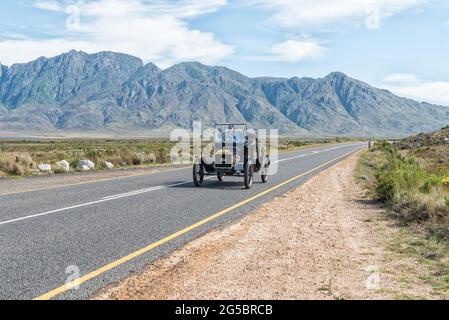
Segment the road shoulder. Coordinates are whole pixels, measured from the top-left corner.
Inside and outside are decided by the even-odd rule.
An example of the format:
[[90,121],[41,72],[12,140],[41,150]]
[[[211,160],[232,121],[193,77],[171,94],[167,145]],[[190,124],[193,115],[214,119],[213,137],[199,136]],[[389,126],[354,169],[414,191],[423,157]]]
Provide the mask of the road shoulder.
[[[395,274],[387,271],[393,266],[386,258],[386,239],[390,239],[397,232],[385,218],[381,209],[368,201],[353,175],[359,154],[355,154],[319,174],[295,190],[267,204],[239,222],[208,233],[148,267],[144,270],[106,288],[93,299],[386,299],[393,298],[403,289]],[[425,287],[419,290],[425,295]]]

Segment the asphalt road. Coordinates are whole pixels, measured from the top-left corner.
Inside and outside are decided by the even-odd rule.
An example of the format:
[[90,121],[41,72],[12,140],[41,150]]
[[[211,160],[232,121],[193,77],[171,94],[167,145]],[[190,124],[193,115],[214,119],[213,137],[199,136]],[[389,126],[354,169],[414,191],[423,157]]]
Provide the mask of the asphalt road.
[[[214,178],[205,181],[204,187],[199,189],[193,186],[190,168],[172,170],[135,177],[0,196],[0,299],[31,299],[35,298],[74,299],[86,298],[105,286],[119,280],[210,230],[239,219],[267,201],[296,187],[318,172],[339,161],[364,145],[360,143],[319,147],[281,154],[278,173],[270,178],[268,184],[262,184],[258,175],[252,190],[244,190],[243,179],[226,177],[224,183],[220,183]],[[69,280],[73,280],[79,270],[82,282],[78,289],[64,286]]]

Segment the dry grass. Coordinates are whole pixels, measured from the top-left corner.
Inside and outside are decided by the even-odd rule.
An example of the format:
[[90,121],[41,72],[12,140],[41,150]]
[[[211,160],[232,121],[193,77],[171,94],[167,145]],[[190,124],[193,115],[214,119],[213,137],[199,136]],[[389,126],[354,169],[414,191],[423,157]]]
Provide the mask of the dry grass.
[[430,146],[422,147],[414,149],[407,149],[400,152],[406,157],[417,159],[420,165],[431,172],[441,175],[449,176],[449,145],[440,145],[436,146]]
[[[30,175],[37,174],[37,164],[46,163],[53,165],[62,160],[68,161],[73,171],[80,160],[88,159],[96,164],[96,170],[101,170],[105,168],[104,161],[111,162],[116,168],[139,167],[171,163],[170,152],[175,143],[167,140],[145,139],[66,139],[64,140],[46,140],[24,141],[8,140],[0,141],[0,177]],[[308,146],[339,142],[343,139],[292,140],[288,143],[288,151]],[[281,151],[287,151],[287,144],[282,140],[280,146]],[[54,173],[63,173],[56,169]]]
[[[426,164],[438,162],[438,158],[446,152],[433,153],[431,158],[421,158],[416,150],[398,151],[392,146],[384,142],[378,144],[371,150],[363,154],[359,162],[356,174],[365,187],[370,196],[384,201],[387,217],[395,222],[398,231],[393,238],[386,238],[388,252],[387,259],[398,265],[398,269],[393,272],[404,275],[403,287],[408,287],[410,281],[418,281],[430,286],[432,299],[449,299],[449,186],[446,180],[446,173]],[[398,295],[399,299],[422,298]],[[403,270],[401,263],[409,266],[411,270]]]
[[[123,167],[144,166],[156,164],[164,164],[170,161],[169,153],[174,143],[161,140],[73,140],[41,141],[4,141],[0,142],[0,176],[15,176],[32,175],[37,173],[37,165],[41,163],[46,163],[54,165],[58,161],[65,160],[69,162],[72,169],[76,168],[77,163],[81,160],[87,159],[96,163],[96,170],[104,169],[104,161],[111,162],[116,167]],[[56,169],[55,173],[59,173]]]
[[358,175],[365,183],[365,187],[370,191],[371,195],[384,202],[391,216],[397,219],[406,225],[420,225],[420,229],[425,230],[428,236],[449,241],[449,190],[446,181],[446,175],[440,175],[441,171],[431,171],[421,165],[415,158],[405,157],[392,145],[385,142],[380,142],[370,151],[365,153],[361,158],[358,169]]
[[30,173],[36,166],[35,162],[34,162],[29,154],[5,153],[0,153],[0,176],[12,175],[13,176],[21,176]]

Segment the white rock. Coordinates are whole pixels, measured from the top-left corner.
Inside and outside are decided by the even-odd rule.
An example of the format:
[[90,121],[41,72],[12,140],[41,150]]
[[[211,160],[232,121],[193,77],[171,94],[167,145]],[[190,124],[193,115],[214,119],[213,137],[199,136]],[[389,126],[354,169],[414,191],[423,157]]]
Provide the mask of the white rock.
[[87,171],[95,169],[95,163],[89,160],[80,160],[77,165],[77,169],[83,171]]
[[52,171],[52,168],[50,164],[39,164],[38,166],[38,170],[42,172],[48,172]]
[[114,166],[111,162],[105,161],[104,160],[103,164],[107,169],[111,169],[115,167]]
[[68,172],[70,171],[70,164],[65,160],[63,160],[58,162],[55,165],[57,168],[63,171]]

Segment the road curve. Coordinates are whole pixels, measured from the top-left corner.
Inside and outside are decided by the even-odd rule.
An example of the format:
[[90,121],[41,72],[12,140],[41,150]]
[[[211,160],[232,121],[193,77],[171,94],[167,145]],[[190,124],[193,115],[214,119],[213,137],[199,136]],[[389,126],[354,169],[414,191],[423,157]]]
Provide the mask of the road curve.
[[[340,145],[330,145],[281,154],[278,173],[270,178],[269,183],[262,184],[259,177],[251,190],[244,190],[242,178],[226,178],[223,184],[212,178],[206,181],[204,187],[199,189],[193,186],[190,168],[165,171],[146,175],[72,186],[0,196],[0,299],[82,299],[88,297],[103,287],[121,279],[130,273],[167,254],[208,231],[221,225],[235,221],[264,203],[296,187],[315,174],[337,162],[364,145],[360,142]],[[79,272],[81,279],[79,287],[71,288],[75,283],[65,286]]]

